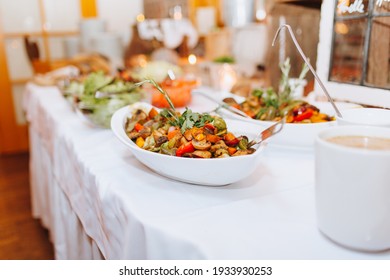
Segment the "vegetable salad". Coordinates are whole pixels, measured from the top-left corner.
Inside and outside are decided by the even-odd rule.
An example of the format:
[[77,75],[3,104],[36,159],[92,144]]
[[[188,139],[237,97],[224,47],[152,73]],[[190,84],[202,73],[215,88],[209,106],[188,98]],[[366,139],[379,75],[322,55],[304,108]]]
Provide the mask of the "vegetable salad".
[[196,113],[187,108],[183,114],[177,113],[165,108],[159,112],[153,107],[148,113],[138,108],[131,117],[127,121],[125,129],[128,136],[140,148],[154,152],[174,156],[196,158],[222,158],[252,154],[255,150],[249,142],[247,136],[237,136],[227,130],[226,122],[221,117],[204,114]]

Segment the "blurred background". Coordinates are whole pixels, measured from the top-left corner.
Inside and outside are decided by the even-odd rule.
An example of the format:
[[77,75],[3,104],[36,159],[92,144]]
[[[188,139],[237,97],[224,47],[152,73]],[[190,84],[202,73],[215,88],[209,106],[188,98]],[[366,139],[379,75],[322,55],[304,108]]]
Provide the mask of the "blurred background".
[[[287,33],[282,32],[275,47],[271,47],[272,38],[280,24],[287,23],[291,25],[299,42],[314,66],[316,61],[320,15],[321,0],[304,1],[282,0],[16,0],[10,1],[0,0],[0,154],[18,153],[28,150],[27,127],[22,107],[22,96],[25,84],[38,74],[48,72],[70,64],[76,64],[82,70],[98,68],[114,71],[128,67],[139,67],[152,60],[164,60],[195,72],[202,80],[203,85],[231,91],[243,95],[255,86],[277,86],[280,76],[279,63],[290,57],[292,62],[291,76],[298,76],[302,66],[300,58]],[[306,91],[310,90],[313,78],[307,75],[308,85]]]

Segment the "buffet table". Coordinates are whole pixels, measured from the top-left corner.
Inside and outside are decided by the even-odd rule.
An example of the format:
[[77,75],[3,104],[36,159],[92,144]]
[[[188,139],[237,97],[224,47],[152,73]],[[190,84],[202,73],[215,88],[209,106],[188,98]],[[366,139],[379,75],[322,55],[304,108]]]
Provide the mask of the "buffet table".
[[92,127],[81,120],[55,87],[39,87],[33,84],[27,84],[24,101],[29,125],[31,156],[30,163],[33,216],[40,219],[43,225],[49,229],[57,259],[390,259],[390,252],[372,253],[357,252],[338,246],[321,234],[316,227],[314,196],[314,157],[312,151],[299,152],[292,149],[278,149],[269,145],[265,150],[263,160],[251,176],[237,183],[222,187],[208,187],[177,182],[157,174],[138,162],[127,148],[117,140],[111,131]]

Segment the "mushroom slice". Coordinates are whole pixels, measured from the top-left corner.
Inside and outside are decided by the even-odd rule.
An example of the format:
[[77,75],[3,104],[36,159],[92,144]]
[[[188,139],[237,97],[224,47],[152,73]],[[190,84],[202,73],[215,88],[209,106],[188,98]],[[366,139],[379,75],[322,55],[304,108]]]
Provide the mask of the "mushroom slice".
[[229,157],[228,151],[224,149],[219,149],[215,151],[214,156],[217,157],[221,157],[221,156],[225,157]]
[[213,153],[218,150],[221,149],[227,150],[228,148],[228,147],[223,140],[218,141],[216,144],[215,144],[212,146],[210,151]]
[[239,150],[231,156],[237,156],[248,155],[253,153],[256,151],[252,148],[245,150]]
[[208,151],[205,151],[197,150],[193,152],[192,155],[197,158],[211,158],[212,154]]
[[201,150],[202,151],[210,149],[211,145],[211,143],[204,140],[200,141],[198,141],[194,139],[193,138],[192,143],[193,147],[197,150]]
[[228,154],[224,153],[219,156],[216,158],[226,158],[230,157]]
[[127,134],[130,139],[133,140],[137,139],[140,135],[140,133],[136,131],[133,131]]
[[141,109],[137,109],[134,113],[132,119],[132,120],[137,121],[139,121],[147,118],[147,114],[142,110]]
[[152,126],[155,122],[154,120],[149,120],[142,125],[145,127],[151,128]]
[[152,134],[155,141],[157,147],[158,147],[162,144],[168,141],[168,140],[167,136],[163,134],[158,131],[153,131],[153,133]]
[[193,138],[191,131],[192,130],[186,130],[183,135],[186,139],[187,141],[191,141]]
[[145,139],[147,137],[151,135],[151,131],[150,127],[145,127],[139,131],[140,136]]

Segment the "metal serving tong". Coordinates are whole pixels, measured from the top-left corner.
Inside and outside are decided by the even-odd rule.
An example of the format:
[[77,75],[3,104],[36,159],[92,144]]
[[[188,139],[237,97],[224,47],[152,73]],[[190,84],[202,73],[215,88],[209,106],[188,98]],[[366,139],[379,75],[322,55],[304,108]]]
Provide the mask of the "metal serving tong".
[[115,81],[115,78],[112,78],[114,79],[110,82],[100,87],[96,90],[95,95],[94,97],[98,99],[103,98],[107,98],[120,94],[127,93],[139,87],[142,83],[136,83],[133,85],[122,91],[114,92],[105,92],[101,91],[101,89]]
[[251,119],[249,116],[242,111],[236,108],[231,106],[223,101],[217,99],[204,92],[196,90],[194,90],[193,89],[192,94],[196,94],[201,95],[206,98],[212,101],[222,108],[226,109],[231,112],[239,115],[245,118],[247,118]]
[[327,97],[329,102],[330,102],[334,109],[338,117],[342,117],[342,115],[336,105],[334,101],[331,97],[318,75],[310,63],[309,60],[304,53],[301,48],[292,30],[291,26],[287,24],[282,24],[278,29],[273,40],[272,45],[273,47],[275,44],[275,42],[282,28],[287,28],[292,38],[293,42],[299,53],[305,62],[308,66],[313,75]]
[[260,132],[260,134],[256,136],[256,138],[252,140],[252,141],[248,143],[248,147],[250,147],[256,144],[259,144],[265,140],[278,133],[283,129],[286,119],[286,117],[283,117],[283,118],[271,126]]
[[[115,80],[115,76],[112,80],[97,89],[95,93],[95,98],[99,99],[100,98],[106,98],[111,97],[114,95],[123,94],[121,93],[126,93],[135,89],[139,87],[146,82],[150,82],[150,80],[149,79],[133,84],[133,86],[127,88],[126,90],[118,92],[105,92],[101,91],[102,88],[114,82]],[[168,78],[173,81],[174,80],[176,79],[175,75],[172,69],[169,69],[167,72]]]

